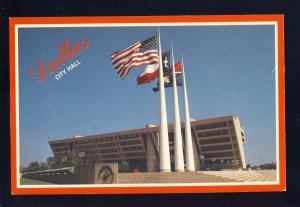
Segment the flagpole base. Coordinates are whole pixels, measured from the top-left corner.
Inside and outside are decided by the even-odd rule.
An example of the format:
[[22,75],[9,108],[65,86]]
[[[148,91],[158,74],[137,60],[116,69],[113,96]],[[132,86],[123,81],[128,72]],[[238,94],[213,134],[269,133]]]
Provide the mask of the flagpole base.
[[171,170],[169,169],[160,169],[160,172],[171,172]]
[[186,172],[195,172],[195,170],[186,170]]

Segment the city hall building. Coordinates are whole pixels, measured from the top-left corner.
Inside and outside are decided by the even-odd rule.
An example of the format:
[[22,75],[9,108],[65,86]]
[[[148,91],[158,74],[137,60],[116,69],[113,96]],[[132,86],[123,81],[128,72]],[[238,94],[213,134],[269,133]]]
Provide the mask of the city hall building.
[[[159,126],[149,124],[145,128],[88,136],[75,136],[71,138],[51,141],[48,142],[55,157],[75,156],[81,158],[88,157],[92,163],[118,163],[121,167],[125,162],[129,171],[136,169],[142,172],[159,172],[159,148]],[[244,149],[244,145],[246,142],[244,130],[237,116],[227,116],[203,120],[191,120],[191,126],[195,171],[208,170],[241,169],[246,168],[246,163]],[[171,169],[174,172],[174,130],[173,125],[169,125],[168,128]],[[185,160],[185,134],[184,123],[182,123],[183,152]]]

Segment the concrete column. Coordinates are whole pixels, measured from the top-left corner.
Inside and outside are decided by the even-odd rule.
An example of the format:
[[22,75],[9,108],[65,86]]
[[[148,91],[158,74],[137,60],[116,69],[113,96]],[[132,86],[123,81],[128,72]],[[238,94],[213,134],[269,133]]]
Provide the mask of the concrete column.
[[146,139],[147,157],[147,172],[158,172],[159,170],[159,158],[156,151],[154,143],[152,139],[151,135],[148,134]]
[[199,159],[200,155],[198,153],[197,146],[197,142],[196,144],[194,139],[191,139],[192,143],[193,153],[193,158],[198,158],[193,160],[194,171],[198,171],[201,170],[201,160]]

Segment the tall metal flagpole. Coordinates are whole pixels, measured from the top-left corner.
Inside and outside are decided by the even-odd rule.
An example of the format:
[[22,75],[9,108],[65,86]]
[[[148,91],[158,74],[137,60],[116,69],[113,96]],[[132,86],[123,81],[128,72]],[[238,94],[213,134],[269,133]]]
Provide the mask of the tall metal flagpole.
[[171,172],[170,161],[169,141],[168,134],[168,130],[167,117],[166,106],[165,93],[164,84],[163,71],[162,58],[161,60],[162,55],[161,51],[160,32],[158,27],[158,34],[159,64],[159,81],[160,101],[160,153],[160,172]]
[[193,150],[193,146],[191,132],[190,119],[188,102],[186,85],[185,74],[183,58],[182,56],[182,72],[183,80],[184,98],[185,117],[185,136],[186,154],[186,170],[189,171],[195,171],[195,166]]
[[174,104],[174,143],[175,147],[174,151],[175,151],[174,155],[175,161],[175,171],[180,172],[184,172],[184,166],[183,151],[182,140],[181,127],[179,111],[178,94],[177,89],[177,85],[174,60],[173,46],[171,42],[172,60],[173,80],[173,84]]

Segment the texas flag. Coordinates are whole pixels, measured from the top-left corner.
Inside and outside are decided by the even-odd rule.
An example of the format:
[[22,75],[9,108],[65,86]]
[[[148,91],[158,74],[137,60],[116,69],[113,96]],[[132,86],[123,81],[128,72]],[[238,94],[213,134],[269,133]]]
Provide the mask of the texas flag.
[[[179,62],[175,64],[175,68],[176,84],[178,86],[182,86],[183,81],[182,74],[182,61],[179,61]],[[173,87],[173,75],[172,68],[169,68],[171,69],[167,71],[169,72],[164,72],[164,84],[165,88],[169,87]],[[159,83],[158,81],[156,88],[155,86],[152,90],[155,92],[159,91]]]
[[[156,64],[147,65],[144,71],[141,75],[137,77],[137,85],[149,83],[151,82],[157,78],[159,74],[159,63],[154,63]],[[169,51],[162,53],[162,60],[164,75],[165,76],[170,73],[170,51]]]

